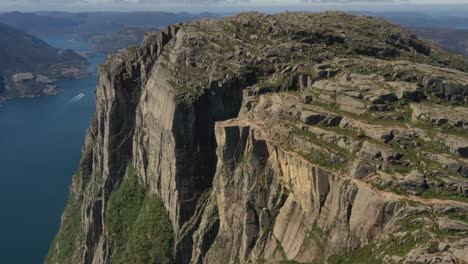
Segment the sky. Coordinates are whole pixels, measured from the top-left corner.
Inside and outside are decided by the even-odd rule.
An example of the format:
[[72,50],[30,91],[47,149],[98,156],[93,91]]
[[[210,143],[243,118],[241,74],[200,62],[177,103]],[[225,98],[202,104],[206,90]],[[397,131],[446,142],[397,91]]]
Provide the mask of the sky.
[[271,7],[279,9],[299,9],[304,8],[309,9],[320,8],[326,6],[335,6],[339,9],[350,9],[363,7],[374,8],[395,8],[431,5],[464,4],[468,4],[468,0],[0,0],[0,11],[26,11],[49,10],[74,11],[150,11],[192,11],[197,12],[205,10],[209,11],[225,9],[227,11],[239,9],[253,10]]

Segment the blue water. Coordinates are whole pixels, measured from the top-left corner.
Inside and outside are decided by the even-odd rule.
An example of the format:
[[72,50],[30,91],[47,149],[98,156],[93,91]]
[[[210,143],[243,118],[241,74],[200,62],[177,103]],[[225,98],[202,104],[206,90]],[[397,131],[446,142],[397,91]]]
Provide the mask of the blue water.
[[[60,81],[59,86],[65,90],[62,94],[54,96],[12,100],[0,103],[0,264],[33,264],[42,262],[60,225],[60,217],[68,196],[71,180],[79,165],[81,150],[86,130],[95,109],[94,95],[96,80],[95,67],[104,60],[104,55],[99,55],[90,60],[91,64],[89,70],[95,74],[88,78],[79,80]],[[87,44],[71,41],[69,36],[61,36],[45,40],[58,48],[71,48],[81,52],[90,49]],[[71,100],[80,93],[86,94],[83,98],[72,104]]]

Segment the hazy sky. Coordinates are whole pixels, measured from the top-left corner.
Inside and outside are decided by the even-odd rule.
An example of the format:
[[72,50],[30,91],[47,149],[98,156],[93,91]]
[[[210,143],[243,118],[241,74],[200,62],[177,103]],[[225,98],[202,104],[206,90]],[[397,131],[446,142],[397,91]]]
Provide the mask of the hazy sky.
[[294,7],[305,6],[311,8],[327,5],[337,5],[343,8],[355,6],[376,6],[380,5],[403,6],[414,5],[437,4],[468,4],[468,0],[0,0],[0,11],[6,11],[17,10],[21,11],[42,10],[68,10],[72,11],[85,10],[89,11],[110,10],[171,10],[171,8],[180,11],[197,11],[205,9],[208,11],[212,9],[235,9],[241,7],[254,9],[259,7],[272,6]]

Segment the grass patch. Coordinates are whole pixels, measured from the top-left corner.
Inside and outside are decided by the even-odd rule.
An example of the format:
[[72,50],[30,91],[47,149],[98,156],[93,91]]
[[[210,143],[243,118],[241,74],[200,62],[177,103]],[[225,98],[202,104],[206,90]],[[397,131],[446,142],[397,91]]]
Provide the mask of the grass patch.
[[454,213],[446,215],[450,218],[450,219],[459,221],[463,222],[468,223],[468,219],[466,215],[452,214]]
[[429,237],[417,238],[413,234],[408,234],[403,237],[390,236],[388,240],[384,241],[379,247],[375,243],[371,243],[367,245],[350,252],[348,254],[336,255],[332,256],[328,259],[327,263],[336,264],[352,264],[356,263],[365,264],[384,263],[383,258],[386,255],[395,256],[404,256],[408,254],[419,243],[428,238]]
[[256,88],[257,88],[260,94],[269,93],[267,92],[287,91],[293,89],[295,89],[295,75],[290,73],[287,74],[279,75],[273,78],[261,81],[256,84]]
[[107,221],[106,226],[108,230],[108,236],[113,245],[114,252],[122,252],[126,244],[126,240],[131,229],[138,216],[142,204],[145,197],[145,191],[142,186],[141,187],[133,170],[130,166],[127,170],[126,178],[121,185],[118,190],[111,194],[109,199],[108,206],[106,213],[106,219]]
[[136,170],[130,165],[127,169],[127,174],[119,189],[111,194],[107,211],[106,224],[108,237],[113,246],[111,256],[111,262],[116,264],[131,263],[139,264],[148,263],[171,263],[173,256],[173,246],[174,242],[172,225],[167,215],[163,204],[161,200],[155,196],[146,193],[144,188],[139,184]]
[[[316,151],[313,151],[306,153],[295,151],[305,159],[311,162],[327,168],[341,170],[346,169],[351,155],[352,158],[352,154],[347,154],[347,157],[344,153],[348,151],[333,144],[328,143],[318,138],[315,134],[311,132],[306,129],[302,129],[292,124],[289,127],[295,135],[297,135],[316,145],[329,151],[336,157],[336,160],[332,159],[332,157],[328,154]],[[288,147],[292,150],[293,148],[292,146]]]
[[173,87],[176,101],[187,105],[191,105],[194,102],[201,96],[203,92],[201,90],[197,89],[194,87],[190,87],[186,85],[176,83],[175,81],[169,80],[168,83]]
[[166,214],[164,206],[161,200],[154,196],[147,196],[143,202],[139,215],[132,227],[122,256],[117,259],[116,263],[142,263],[171,263],[173,258],[173,245],[174,243],[172,225]]
[[428,236],[425,236],[421,238],[417,238],[411,234],[408,234],[401,238],[398,238],[394,236],[391,236],[389,240],[387,242],[387,247],[385,248],[385,252],[389,255],[405,256],[406,255],[414,248],[415,248],[418,243],[420,243],[429,238]]
[[331,264],[357,263],[364,264],[369,264],[382,263],[382,259],[377,257],[373,250],[371,249],[375,246],[370,244],[355,250],[347,254],[339,255],[335,255],[330,257],[327,262]]
[[281,243],[273,234],[274,239],[275,239],[277,244],[276,245],[273,255],[274,256],[276,256],[276,254],[279,250],[280,256],[281,254],[282,261],[288,261],[287,256]]
[[426,198],[432,198],[446,200],[454,200],[464,202],[468,202],[468,197],[465,197],[459,194],[450,192],[444,190],[440,190],[428,189],[422,193],[421,197]]
[[348,253],[333,255],[328,259],[327,263],[338,264],[350,264],[358,263],[363,264],[384,263],[384,256],[405,256],[413,249],[419,245],[428,243],[431,239],[431,235],[427,231],[421,215],[411,215],[402,221],[399,226],[399,230],[403,232],[400,236],[391,234],[385,241],[373,242]]

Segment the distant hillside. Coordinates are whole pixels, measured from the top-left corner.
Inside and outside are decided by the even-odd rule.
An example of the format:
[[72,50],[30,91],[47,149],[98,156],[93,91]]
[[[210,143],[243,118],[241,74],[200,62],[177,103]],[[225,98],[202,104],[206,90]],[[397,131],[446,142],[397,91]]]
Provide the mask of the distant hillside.
[[88,64],[85,58],[70,50],[60,50],[49,45],[45,42],[31,35],[3,24],[0,24],[0,60],[1,64],[0,71],[0,99],[15,97],[29,96],[33,96],[45,94],[54,94],[58,92],[52,81],[59,79],[70,79],[83,77],[85,74],[81,69]]
[[468,56],[468,15],[463,15],[431,14],[422,12],[357,12],[364,14],[383,18],[408,29],[420,37],[431,41],[449,51],[467,56]]
[[6,13],[0,13],[0,23],[6,24],[29,33],[36,35],[37,32],[40,35],[44,34],[65,33],[67,28],[71,29],[75,27],[79,24],[79,21],[66,18],[55,17],[38,15],[35,13],[10,12]]
[[36,36],[55,34],[72,34],[89,35],[116,32],[126,27],[159,28],[171,24],[193,20],[201,18],[214,17],[215,15],[207,13],[196,14],[182,13],[156,12],[103,12],[81,13],[55,12],[30,12],[26,13],[18,12],[0,13],[0,22],[25,31]]
[[90,12],[76,13],[44,11],[42,12],[14,12],[0,13],[0,22],[21,30],[38,37],[56,35],[72,34],[78,36],[83,40],[92,43],[96,51],[108,53],[133,45],[140,44],[143,39],[145,33],[151,31],[157,31],[161,28],[171,24],[185,22],[202,18],[212,18],[217,16],[210,13],[191,14],[187,13],[153,12]]
[[468,28],[468,15],[450,15],[441,13],[437,14],[429,13],[422,11],[418,12],[357,12],[359,13],[382,18],[399,25],[408,28],[418,27],[419,28],[455,28],[457,29]]
[[451,29],[429,28],[412,28],[411,31],[423,38],[428,39],[435,42],[449,51],[462,54],[468,57],[468,30],[456,29]]
[[83,36],[81,40],[87,42],[92,43],[94,47],[94,50],[101,52],[108,53],[114,52],[120,49],[126,48],[130,46],[139,44],[144,40],[145,33],[149,32],[160,31],[155,28],[125,28],[114,33],[100,34],[87,36]]

